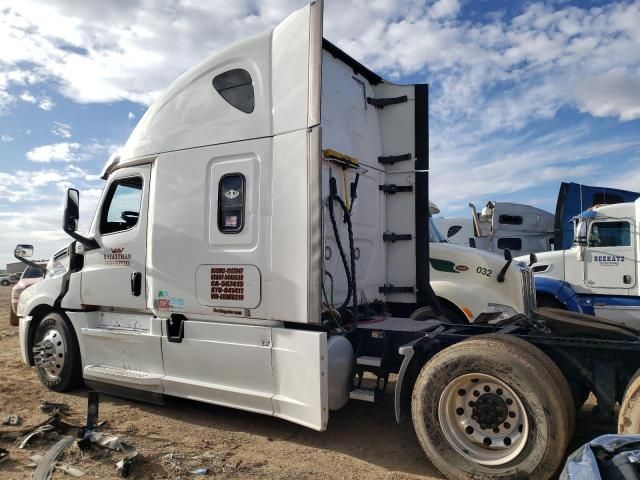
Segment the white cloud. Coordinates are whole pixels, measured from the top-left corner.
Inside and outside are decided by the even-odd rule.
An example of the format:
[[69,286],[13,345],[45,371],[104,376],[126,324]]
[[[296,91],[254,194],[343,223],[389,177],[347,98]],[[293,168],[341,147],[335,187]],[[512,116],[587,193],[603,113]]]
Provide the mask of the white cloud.
[[72,129],[71,125],[62,122],[54,121],[53,124],[52,134],[64,138],[72,138],[72,132],[71,134]]
[[23,101],[30,103],[35,103],[36,99],[29,91],[25,90],[20,94],[19,98]]
[[601,75],[580,79],[576,89],[576,100],[581,110],[599,117],[616,116],[621,120],[631,120],[640,118],[640,71],[632,72],[623,67],[618,67]]
[[6,134],[4,134],[0,136],[0,141],[5,142],[5,143],[12,142],[14,139],[15,138],[11,136]]
[[452,16],[456,15],[459,11],[461,6],[459,0],[437,0],[430,8],[430,13],[434,18],[438,18]]
[[43,97],[38,103],[38,108],[42,109],[43,110],[48,111],[52,110],[55,106],[56,105],[51,99],[47,97]]
[[73,162],[80,159],[78,152],[81,146],[79,143],[73,142],[63,142],[55,144],[45,145],[36,147],[26,153],[26,158],[31,161],[36,162],[41,162],[45,163],[52,162]]
[[128,112],[127,118],[130,120],[133,120],[135,118],[135,114],[132,112]]

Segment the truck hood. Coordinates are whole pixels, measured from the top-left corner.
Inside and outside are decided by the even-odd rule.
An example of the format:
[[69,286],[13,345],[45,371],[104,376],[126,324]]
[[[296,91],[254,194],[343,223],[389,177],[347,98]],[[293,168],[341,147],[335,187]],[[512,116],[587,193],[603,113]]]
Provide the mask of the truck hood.
[[[488,268],[495,269],[496,272],[499,271],[506,262],[503,256],[484,250],[445,242],[441,243],[433,242],[429,244],[431,258],[443,258],[445,259],[454,258],[457,264],[471,264],[475,265],[480,264]],[[515,259],[513,263],[522,262],[526,265],[528,261],[528,256]]]
[[[565,280],[565,271],[564,264],[565,250],[555,251],[536,253],[537,262],[532,265],[531,268],[535,275],[552,278],[563,281]],[[516,260],[529,262],[529,256],[516,257]]]

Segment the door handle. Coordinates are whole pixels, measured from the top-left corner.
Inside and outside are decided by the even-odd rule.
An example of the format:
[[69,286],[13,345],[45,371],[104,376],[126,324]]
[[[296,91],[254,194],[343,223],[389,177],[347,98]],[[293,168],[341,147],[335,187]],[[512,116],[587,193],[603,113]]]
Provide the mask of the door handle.
[[632,281],[631,275],[624,275],[623,278],[623,283],[626,284],[631,284],[631,280]]
[[141,284],[142,276],[141,272],[135,272],[131,274],[131,292],[133,296],[140,296],[141,292]]

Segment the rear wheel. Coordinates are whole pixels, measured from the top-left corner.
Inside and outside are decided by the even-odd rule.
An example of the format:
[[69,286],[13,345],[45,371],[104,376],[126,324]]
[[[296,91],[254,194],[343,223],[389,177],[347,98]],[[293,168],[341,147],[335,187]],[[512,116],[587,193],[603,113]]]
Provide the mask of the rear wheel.
[[631,380],[625,392],[621,405],[618,417],[618,434],[640,434],[640,369]]
[[520,340],[498,335],[470,339],[447,348],[436,355],[423,367],[414,387],[412,398],[412,415],[415,431],[428,458],[449,479],[527,478],[545,480],[551,477],[560,465],[571,434],[572,422],[569,387],[557,367],[543,352],[530,344],[523,348]]
[[34,339],[34,360],[37,373],[42,383],[52,390],[60,392],[69,390],[81,383],[81,361],[78,343],[71,327],[63,316],[57,313],[49,313],[36,328]]

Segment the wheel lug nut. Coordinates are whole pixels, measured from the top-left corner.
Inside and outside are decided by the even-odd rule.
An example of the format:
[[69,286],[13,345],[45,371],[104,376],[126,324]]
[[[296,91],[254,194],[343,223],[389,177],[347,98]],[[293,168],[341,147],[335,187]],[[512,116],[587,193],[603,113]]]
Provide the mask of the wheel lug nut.
[[496,391],[496,394],[500,395],[504,394],[503,393],[502,389],[498,388]]
[[466,433],[470,435],[474,433],[474,431],[473,427],[469,426],[467,426],[465,430]]
[[487,385],[484,386],[484,391],[486,392],[490,392],[491,388],[490,390],[490,387]]
[[511,428],[511,426],[509,422],[506,422],[503,424],[504,428],[509,429]]
[[480,396],[480,392],[476,390],[474,390],[473,394],[475,397],[479,397]]
[[493,429],[493,432],[497,434],[498,433],[500,432],[499,427],[498,429],[497,427]]
[[508,415],[510,418],[514,418],[516,417],[516,413],[512,411],[511,412],[510,411]]
[[513,404],[513,400],[508,398],[508,399],[505,400],[505,401],[507,405],[511,405]]
[[463,415],[464,413],[464,409],[460,407],[456,409],[456,413],[459,415]]

